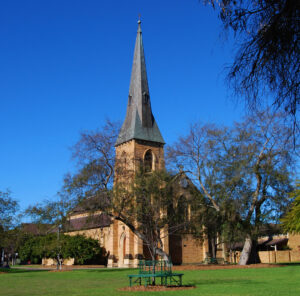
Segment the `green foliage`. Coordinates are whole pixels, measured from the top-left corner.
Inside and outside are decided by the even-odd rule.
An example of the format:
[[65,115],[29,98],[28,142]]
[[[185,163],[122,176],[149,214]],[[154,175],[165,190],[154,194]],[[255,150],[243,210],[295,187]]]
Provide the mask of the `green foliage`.
[[4,231],[10,229],[14,224],[15,220],[17,216],[16,213],[18,209],[18,202],[11,197],[11,195],[10,191],[0,191],[0,230]]
[[64,236],[65,244],[64,258],[75,258],[75,264],[80,264],[99,263],[103,263],[103,260],[105,260],[105,250],[99,246],[99,242],[97,240],[79,235],[74,236]]
[[8,249],[12,249],[12,245],[15,241],[11,239],[13,232],[12,228],[16,225],[18,216],[17,213],[19,206],[18,207],[18,202],[11,197],[11,195],[10,191],[0,191],[0,252],[2,248]]
[[150,173],[146,173],[142,170],[136,174],[133,189],[135,200],[136,205],[133,209],[137,218],[141,225],[140,226],[144,230],[151,225],[157,225],[158,229],[162,228],[167,223],[169,218],[166,214],[162,214],[173,201],[172,191],[169,185],[171,180],[171,176],[164,171],[155,171]]
[[24,262],[30,261],[33,263],[41,263],[41,261],[44,255],[44,243],[41,236],[36,236],[29,235],[24,241],[23,243],[18,250],[19,255],[20,259]]
[[169,225],[172,219],[169,214],[167,215],[169,206],[173,203],[173,197],[171,183],[172,177],[165,171],[161,171],[157,170],[152,172],[146,172],[142,166],[136,174],[134,180],[131,184],[123,184],[120,182],[114,186],[111,205],[112,205],[112,210],[115,214],[117,219],[119,219],[132,229],[131,230],[141,238],[146,246],[147,245],[153,259],[158,252],[163,252],[162,249],[163,244],[162,239],[162,235],[163,229]]
[[24,262],[30,261],[33,263],[41,263],[42,258],[51,258],[57,260],[58,253],[61,258],[75,258],[75,264],[86,264],[93,261],[102,260],[105,254],[103,248],[100,247],[98,241],[93,239],[82,236],[81,235],[71,236],[60,234],[58,239],[57,234],[50,234],[43,236],[32,236],[28,237],[25,241],[19,248],[19,253],[20,259]]
[[297,181],[295,190],[290,194],[290,196],[293,200],[292,204],[290,205],[290,209],[283,219],[282,219],[284,230],[288,232],[295,233],[300,233],[300,181]]

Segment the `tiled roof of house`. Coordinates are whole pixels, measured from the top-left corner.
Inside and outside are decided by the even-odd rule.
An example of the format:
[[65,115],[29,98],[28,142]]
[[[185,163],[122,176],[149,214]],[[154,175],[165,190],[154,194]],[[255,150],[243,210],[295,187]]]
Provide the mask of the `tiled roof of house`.
[[275,245],[286,244],[288,242],[288,238],[276,238],[278,239],[273,239],[265,244],[267,246]]

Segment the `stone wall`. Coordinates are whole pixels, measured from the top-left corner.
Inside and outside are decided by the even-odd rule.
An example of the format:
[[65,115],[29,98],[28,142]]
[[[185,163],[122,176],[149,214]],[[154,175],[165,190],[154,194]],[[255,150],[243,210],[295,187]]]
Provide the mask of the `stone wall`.
[[300,260],[300,253],[299,251],[289,250],[283,250],[279,251],[260,251],[258,252],[261,263],[282,263],[299,262]]
[[107,242],[108,242],[110,234],[110,227],[106,227],[101,229],[99,228],[91,229],[75,231],[66,233],[64,234],[72,236],[78,235],[82,235],[88,238],[90,238],[94,239],[98,241],[101,247],[104,247],[107,251],[108,247]]
[[182,263],[201,263],[204,259],[203,252],[204,254],[203,243],[201,242],[196,240],[191,236],[193,235],[187,235],[182,238]]
[[[56,265],[57,263],[54,259],[50,258],[43,258],[42,261],[42,265],[49,266]],[[64,258],[62,264],[66,266],[74,265],[74,258],[66,258],[65,260]]]
[[139,140],[132,140],[116,147],[116,152],[115,175],[115,184],[119,182],[123,182],[128,183],[132,182],[135,173],[143,162],[145,154],[148,150],[152,150],[153,159],[152,170],[160,170],[165,168],[164,159],[164,154],[163,145],[161,144]]
[[300,252],[300,234],[289,234],[289,239],[288,244],[289,248],[290,248],[295,251],[296,251],[296,250]]

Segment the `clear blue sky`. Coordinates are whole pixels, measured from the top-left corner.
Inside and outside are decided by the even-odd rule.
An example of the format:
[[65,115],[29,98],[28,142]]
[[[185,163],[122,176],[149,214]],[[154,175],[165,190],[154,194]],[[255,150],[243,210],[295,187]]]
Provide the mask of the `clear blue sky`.
[[228,125],[242,116],[242,106],[236,106],[230,99],[230,94],[224,82],[224,65],[232,61],[234,48],[231,41],[224,42],[220,37],[221,25],[216,13],[211,7],[205,7],[197,0],[108,0],[88,0],[82,1],[50,0],[11,0],[1,1],[0,10],[0,190],[10,189],[23,208],[44,199],[52,199],[61,186],[64,174],[76,170],[71,155],[70,147],[75,144],[81,131],[100,128],[106,118],[123,121],[125,116],[138,15],[142,15],[142,26],[147,68],[153,112],[165,140],[169,145],[185,132],[191,123],[200,120],[204,122],[215,122]]

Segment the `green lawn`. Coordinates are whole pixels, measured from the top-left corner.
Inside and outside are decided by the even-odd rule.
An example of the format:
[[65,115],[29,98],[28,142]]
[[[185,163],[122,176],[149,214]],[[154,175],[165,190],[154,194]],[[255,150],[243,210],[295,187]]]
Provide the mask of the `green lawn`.
[[128,274],[137,272],[132,270],[111,270],[107,269],[87,270],[78,270],[60,273],[56,272],[26,270],[12,270],[5,274],[0,274],[0,295],[12,296],[35,295],[44,296],[49,295],[62,296],[75,295],[86,296],[103,295],[107,296],[112,295],[186,295],[199,295],[203,296],[210,295],[244,295],[266,296],[287,295],[300,295],[300,265],[292,266],[271,268],[243,269],[209,270],[184,271],[183,283],[186,284],[196,285],[196,289],[188,290],[161,292],[130,292],[118,291],[119,288],[124,287],[128,285]]

